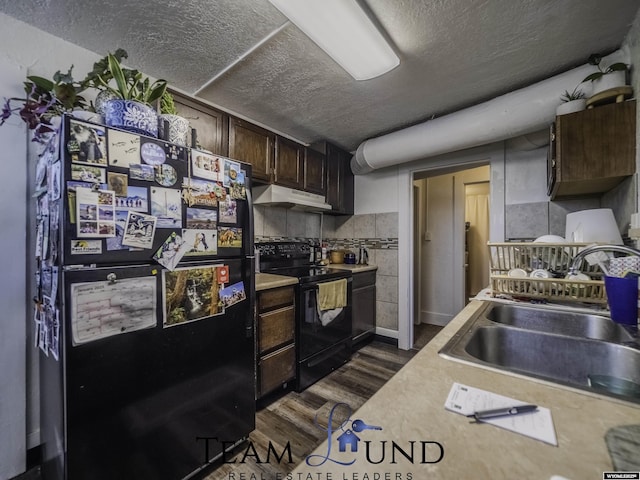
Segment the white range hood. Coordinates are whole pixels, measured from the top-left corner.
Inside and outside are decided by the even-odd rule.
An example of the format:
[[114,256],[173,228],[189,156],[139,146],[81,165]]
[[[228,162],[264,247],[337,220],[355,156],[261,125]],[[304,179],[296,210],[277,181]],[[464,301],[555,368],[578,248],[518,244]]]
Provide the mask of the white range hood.
[[261,205],[276,206],[306,211],[317,212],[321,212],[331,210],[332,206],[326,203],[324,196],[285,187],[278,185],[268,185],[264,186],[257,186],[252,188],[253,202],[254,205]]

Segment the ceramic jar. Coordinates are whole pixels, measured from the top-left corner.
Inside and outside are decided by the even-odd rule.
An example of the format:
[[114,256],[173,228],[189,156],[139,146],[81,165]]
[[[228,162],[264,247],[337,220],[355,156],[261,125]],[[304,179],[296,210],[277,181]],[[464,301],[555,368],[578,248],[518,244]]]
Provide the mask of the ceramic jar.
[[157,138],[158,134],[158,119],[157,114],[153,108],[137,101],[118,99],[113,99],[105,102],[104,106],[105,114],[105,125],[112,127],[119,128],[124,130]]
[[[188,120],[183,117],[173,114],[159,114],[160,121],[159,128],[159,137],[171,143],[182,146],[187,146],[189,137],[190,126]],[[165,122],[168,122],[168,132],[164,131]]]

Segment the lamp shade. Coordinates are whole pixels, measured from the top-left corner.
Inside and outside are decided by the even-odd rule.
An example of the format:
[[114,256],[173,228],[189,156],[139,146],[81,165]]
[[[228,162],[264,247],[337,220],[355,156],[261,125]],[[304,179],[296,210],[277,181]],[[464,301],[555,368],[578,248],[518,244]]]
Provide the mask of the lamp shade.
[[565,239],[570,242],[587,243],[602,243],[622,245],[623,243],[619,229],[612,210],[606,209],[592,209],[579,211],[567,214],[566,220]]

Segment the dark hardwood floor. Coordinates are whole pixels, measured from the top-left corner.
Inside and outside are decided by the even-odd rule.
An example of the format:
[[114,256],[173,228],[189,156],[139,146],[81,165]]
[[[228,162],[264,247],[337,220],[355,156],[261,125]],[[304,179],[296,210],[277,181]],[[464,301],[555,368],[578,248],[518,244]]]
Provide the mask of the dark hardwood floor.
[[423,323],[414,325],[414,341],[413,350],[419,350],[423,347],[441,331],[443,327],[441,326],[430,324]]
[[[204,478],[208,480],[255,479],[266,479],[285,478],[287,474],[310,453],[326,439],[326,433],[313,422],[317,418],[321,426],[322,419],[326,419],[331,408],[337,403],[346,402],[354,412],[379,389],[406,363],[416,354],[415,350],[407,351],[399,350],[396,346],[378,341],[373,341],[356,352],[348,363],[316,383],[301,393],[289,392],[281,396],[259,410],[256,416],[256,428],[250,435],[249,439],[251,447],[247,449],[248,444],[239,447],[239,451],[233,459],[236,463],[221,464]],[[283,453],[288,441],[291,447],[292,462],[288,464],[288,454],[279,462],[271,456],[270,463],[265,462],[270,441],[278,456]],[[246,454],[245,463],[241,461]],[[263,463],[258,463],[256,453],[258,458]]]

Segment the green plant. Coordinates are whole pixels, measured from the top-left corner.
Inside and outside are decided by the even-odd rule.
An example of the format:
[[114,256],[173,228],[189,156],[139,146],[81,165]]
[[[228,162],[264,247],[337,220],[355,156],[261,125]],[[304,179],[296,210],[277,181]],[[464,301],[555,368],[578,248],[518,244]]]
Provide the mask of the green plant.
[[[85,99],[79,94],[88,87],[82,82],[78,82],[73,79],[72,72],[73,64],[66,73],[56,72],[51,80],[38,76],[28,76],[24,84],[25,98],[5,98],[0,117],[0,127],[16,112],[20,117],[34,133],[33,141],[41,143],[47,141],[47,134],[55,130],[50,120],[54,117],[78,108],[83,109],[87,107]],[[17,102],[19,106],[13,106]]]
[[[123,68],[120,63],[120,59],[127,58],[126,50],[118,49],[115,54],[110,53],[102,60],[94,65],[94,69],[88,77],[87,81],[90,85],[99,90],[107,90],[111,92],[121,99],[138,101],[145,104],[150,105],[155,101],[162,97],[167,87],[167,81],[160,79],[151,82],[148,77],[143,77],[142,73],[134,69]],[[111,85],[115,82],[115,86]]]
[[602,54],[591,54],[588,60],[588,63],[597,67],[598,71],[591,74],[586,77],[583,82],[589,81],[593,81],[599,79],[605,75],[617,71],[626,71],[630,68],[627,64],[620,62],[614,63],[610,65],[604,70],[600,65],[602,58]]
[[174,102],[174,98],[172,94],[166,90],[160,99],[160,110],[161,114],[166,114],[177,115],[178,113],[177,109]]
[[575,100],[587,98],[586,97],[584,93],[579,87],[575,87],[573,91],[571,92],[570,93],[567,89],[560,97],[563,102],[567,102]]

